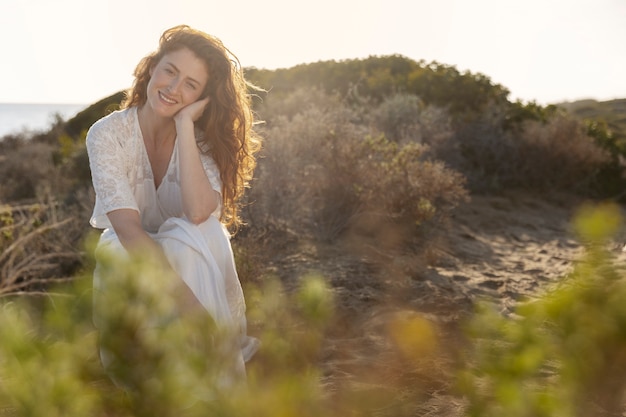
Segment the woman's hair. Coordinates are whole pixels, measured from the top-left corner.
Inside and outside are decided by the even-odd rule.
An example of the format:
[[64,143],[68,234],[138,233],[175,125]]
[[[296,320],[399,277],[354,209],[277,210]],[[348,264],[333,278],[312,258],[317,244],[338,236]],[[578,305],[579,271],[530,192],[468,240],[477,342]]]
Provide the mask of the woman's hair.
[[219,39],[184,24],[166,30],[161,36],[158,50],[143,58],[134,71],[135,78],[132,88],[128,91],[122,107],[143,106],[147,100],[147,86],[150,79],[150,71],[165,55],[183,48],[189,49],[199,58],[204,61],[208,69],[209,77],[203,96],[209,95],[210,99],[202,116],[195,123],[201,142],[201,149],[214,159],[218,167],[222,182],[222,220],[229,226],[237,226],[241,223],[238,215],[239,201],[252,176],[256,163],[255,154],[260,148],[261,140],[253,128],[254,116],[251,107],[249,89],[261,90],[246,81],[237,57],[228,50]]

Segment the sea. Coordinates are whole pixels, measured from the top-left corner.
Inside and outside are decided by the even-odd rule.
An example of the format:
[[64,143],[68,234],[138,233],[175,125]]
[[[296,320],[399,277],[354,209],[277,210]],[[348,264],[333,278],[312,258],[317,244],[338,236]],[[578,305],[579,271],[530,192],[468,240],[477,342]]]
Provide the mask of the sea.
[[55,116],[58,115],[64,120],[70,119],[80,111],[89,106],[85,104],[64,104],[36,103],[32,104],[26,103],[0,103],[0,140],[7,135],[12,134],[43,132],[49,129],[55,121]]

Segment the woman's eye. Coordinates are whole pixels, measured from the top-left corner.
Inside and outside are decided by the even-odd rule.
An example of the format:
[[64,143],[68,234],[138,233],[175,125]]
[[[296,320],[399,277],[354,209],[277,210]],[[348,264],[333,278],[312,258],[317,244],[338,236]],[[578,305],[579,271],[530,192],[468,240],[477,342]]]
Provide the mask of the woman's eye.
[[195,90],[197,89],[196,85],[192,83],[187,83],[187,85],[190,89]]

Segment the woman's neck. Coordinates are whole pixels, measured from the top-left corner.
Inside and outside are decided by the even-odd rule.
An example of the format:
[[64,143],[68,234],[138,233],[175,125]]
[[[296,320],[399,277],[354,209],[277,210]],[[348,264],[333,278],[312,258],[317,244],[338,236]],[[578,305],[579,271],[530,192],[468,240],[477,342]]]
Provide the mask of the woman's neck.
[[158,146],[174,139],[176,135],[176,129],[175,122],[170,118],[159,117],[151,111],[147,105],[138,108],[137,111],[139,123],[144,140],[148,140],[157,146]]

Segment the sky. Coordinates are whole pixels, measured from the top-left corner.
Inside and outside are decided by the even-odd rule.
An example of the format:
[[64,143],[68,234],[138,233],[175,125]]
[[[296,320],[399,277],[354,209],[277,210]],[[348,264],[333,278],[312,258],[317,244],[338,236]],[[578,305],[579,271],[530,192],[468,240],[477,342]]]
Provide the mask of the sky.
[[312,1],[270,0],[0,0],[0,81],[0,102],[88,104],[131,86],[133,69],[141,58],[156,49],[160,35],[166,28],[184,23],[216,36],[237,55],[243,67],[275,69],[324,60],[340,60],[399,54],[415,60],[435,61],[454,66],[459,70],[483,74],[511,91],[510,99],[545,104],[589,98],[603,100],[626,97],[626,0],[318,0]]

